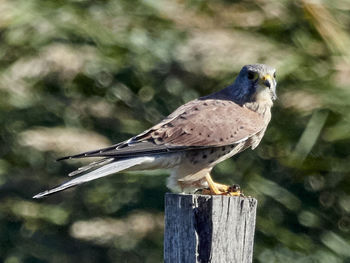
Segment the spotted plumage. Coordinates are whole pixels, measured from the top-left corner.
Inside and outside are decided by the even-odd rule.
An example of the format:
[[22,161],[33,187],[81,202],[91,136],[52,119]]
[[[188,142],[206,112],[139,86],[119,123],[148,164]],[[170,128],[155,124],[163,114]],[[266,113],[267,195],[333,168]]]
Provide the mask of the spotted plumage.
[[254,149],[260,143],[271,117],[271,108],[276,97],[276,90],[275,69],[262,64],[245,65],[233,84],[218,92],[189,102],[180,107],[158,124],[140,134],[135,136],[128,140],[114,145],[110,147],[61,158],[60,160],[75,158],[99,157],[103,159],[73,171],[70,175],[81,175],[50,190],[40,193],[34,197],[38,198],[89,181],[122,171],[171,168],[171,175],[168,180],[167,186],[175,191],[193,192],[196,188],[210,187],[212,193],[219,194],[224,185],[214,183],[211,179],[209,174],[213,167],[220,162],[250,147]]

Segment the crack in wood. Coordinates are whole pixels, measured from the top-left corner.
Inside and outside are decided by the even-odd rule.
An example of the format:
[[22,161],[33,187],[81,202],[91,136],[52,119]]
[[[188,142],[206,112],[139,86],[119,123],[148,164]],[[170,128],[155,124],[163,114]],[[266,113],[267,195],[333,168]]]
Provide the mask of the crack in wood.
[[234,262],[251,263],[252,259],[256,212],[257,203],[256,199],[252,198],[221,196],[187,195],[183,194],[166,194],[165,201],[165,225],[164,248],[164,262],[169,263],[219,263]]

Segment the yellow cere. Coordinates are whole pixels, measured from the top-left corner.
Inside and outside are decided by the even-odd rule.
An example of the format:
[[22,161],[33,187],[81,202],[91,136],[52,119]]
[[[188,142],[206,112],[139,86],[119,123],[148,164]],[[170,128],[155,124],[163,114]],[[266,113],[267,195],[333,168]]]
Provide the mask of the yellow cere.
[[263,76],[262,79],[262,80],[266,81],[264,80],[271,80],[272,78],[270,74],[267,74]]

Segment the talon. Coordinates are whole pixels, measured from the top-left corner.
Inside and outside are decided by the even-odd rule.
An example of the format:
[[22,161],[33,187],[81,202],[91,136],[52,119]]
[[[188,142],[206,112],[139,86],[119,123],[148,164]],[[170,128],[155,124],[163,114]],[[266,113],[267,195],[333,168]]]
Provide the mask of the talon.
[[244,195],[241,191],[241,189],[239,185],[237,184],[235,184],[231,186],[226,185],[217,183],[214,182],[211,177],[210,174],[207,174],[206,177],[207,182],[209,186],[209,189],[202,189],[202,194],[216,195],[220,195],[239,196],[244,197]]
[[229,192],[240,192],[241,189],[239,185],[237,184],[233,184],[235,185],[229,186],[228,191]]
[[194,192],[194,194],[202,194],[202,193],[204,189],[196,189]]
[[235,184],[229,187],[227,193],[228,191],[228,194],[232,196],[236,196],[245,197],[245,196],[241,190],[240,186],[237,184]]

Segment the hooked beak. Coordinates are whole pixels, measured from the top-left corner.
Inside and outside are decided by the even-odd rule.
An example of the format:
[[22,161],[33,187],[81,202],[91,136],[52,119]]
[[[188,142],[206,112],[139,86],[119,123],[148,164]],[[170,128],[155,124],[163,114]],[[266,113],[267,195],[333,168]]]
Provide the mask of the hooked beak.
[[272,99],[275,100],[277,99],[276,90],[276,82],[274,78],[269,74],[267,74],[262,77],[262,83],[265,87],[269,88],[272,93]]

